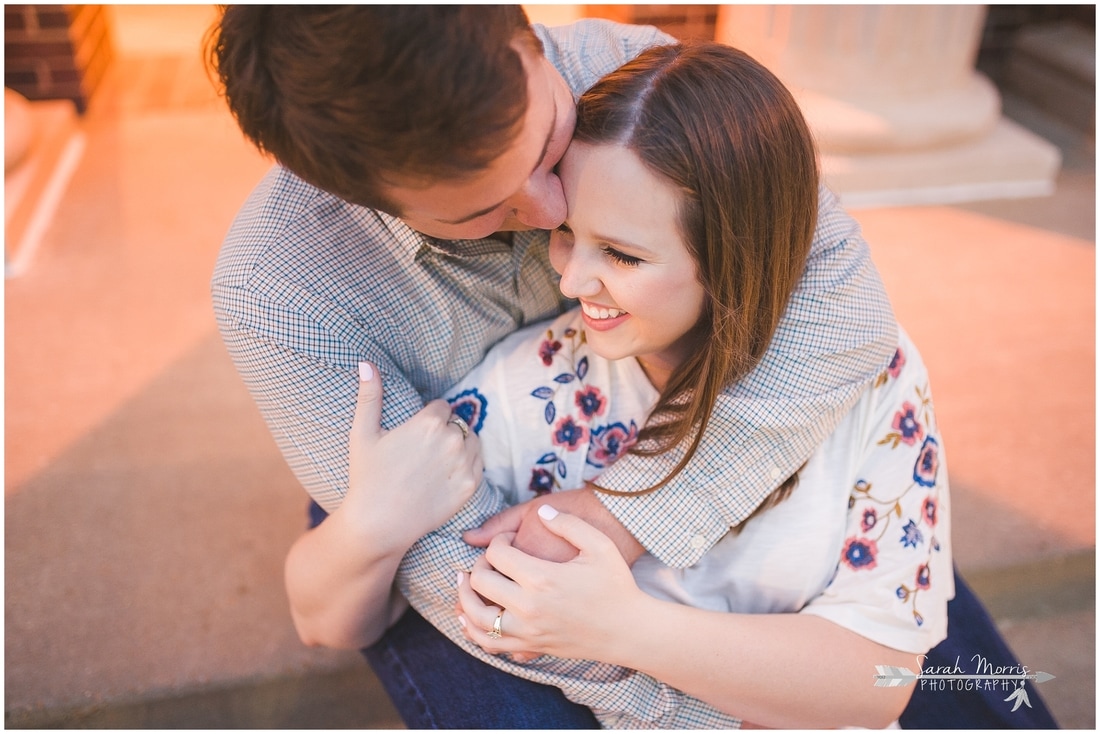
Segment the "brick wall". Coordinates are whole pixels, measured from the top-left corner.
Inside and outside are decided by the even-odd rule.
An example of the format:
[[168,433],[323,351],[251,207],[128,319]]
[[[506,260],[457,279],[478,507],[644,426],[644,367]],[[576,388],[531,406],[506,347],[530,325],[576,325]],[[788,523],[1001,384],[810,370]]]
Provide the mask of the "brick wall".
[[71,99],[76,105],[78,112],[84,112],[112,57],[112,49],[107,13],[103,5],[5,5],[5,85],[31,100],[52,99]]
[[713,40],[718,9],[718,5],[688,5],[667,4],[663,5],[588,5],[584,6],[587,17],[598,17],[626,23],[653,25],[680,40]]

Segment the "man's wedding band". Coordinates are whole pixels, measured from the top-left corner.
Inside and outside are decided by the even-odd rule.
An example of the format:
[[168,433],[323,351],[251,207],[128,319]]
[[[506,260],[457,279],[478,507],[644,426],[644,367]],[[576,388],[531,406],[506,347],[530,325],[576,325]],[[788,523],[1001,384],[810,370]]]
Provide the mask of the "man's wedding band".
[[499,639],[503,636],[502,627],[502,619],[504,612],[503,608],[497,615],[494,621],[492,629],[487,632],[487,636],[492,639]]
[[453,415],[446,423],[455,425],[462,431],[464,441],[468,437],[469,431],[469,426],[465,420],[457,415]]

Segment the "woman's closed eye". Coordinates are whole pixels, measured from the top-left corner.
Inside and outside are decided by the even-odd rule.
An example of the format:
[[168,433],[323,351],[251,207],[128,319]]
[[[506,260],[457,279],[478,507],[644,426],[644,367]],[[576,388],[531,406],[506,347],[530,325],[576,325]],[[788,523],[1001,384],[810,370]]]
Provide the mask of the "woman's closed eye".
[[604,246],[601,251],[614,261],[622,265],[632,267],[636,266],[643,261],[639,258],[627,255],[609,246]]
[[[618,264],[629,267],[634,267],[645,261],[640,258],[628,255],[613,247],[605,244],[600,247],[601,252],[602,252],[613,261]],[[554,234],[558,236],[568,238],[564,241],[572,242],[574,234],[572,229],[564,222],[554,229]]]

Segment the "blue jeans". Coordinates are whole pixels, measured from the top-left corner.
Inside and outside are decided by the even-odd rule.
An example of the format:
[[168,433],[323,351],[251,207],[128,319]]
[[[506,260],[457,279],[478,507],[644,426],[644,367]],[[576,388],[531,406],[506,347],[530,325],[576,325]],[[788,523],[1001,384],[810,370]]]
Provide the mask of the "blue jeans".
[[[408,729],[600,729],[599,723],[588,708],[569,701],[558,688],[536,683],[505,673],[471,656],[444,636],[411,608],[379,641],[362,651]],[[318,504],[310,503],[310,528],[319,524],[327,515]]]
[[486,664],[459,648],[411,609],[379,641],[362,651],[409,729],[599,729],[599,724],[589,709],[569,701],[559,689],[518,678]]
[[[911,699],[898,722],[905,729],[1054,729],[1058,726],[1035,686],[1029,683],[1025,686],[1030,706],[1021,706],[1013,712],[1014,702],[1005,700],[1011,692],[998,687],[988,689],[951,691],[927,690],[918,682]],[[953,668],[958,660],[959,667],[968,672],[977,672],[972,658],[979,653],[993,666],[1017,666],[1019,662],[980,601],[955,569],[956,596],[948,605],[948,637],[930,651],[924,668]]]
[[[374,645],[362,651],[409,729],[568,729],[601,728],[589,709],[567,700],[559,689],[509,675],[469,655],[426,622],[412,609]],[[903,729],[1054,729],[1058,726],[1033,685],[1027,686],[1030,707],[1022,706],[1014,713],[1004,691],[924,691],[919,684],[900,720]],[[979,653],[994,665],[1009,666],[1019,663],[990,618],[989,614],[955,570],[956,597],[948,604],[948,637],[930,652],[925,666],[953,666],[957,658],[964,663]],[[315,502],[310,508],[311,526],[319,523],[326,514]]]

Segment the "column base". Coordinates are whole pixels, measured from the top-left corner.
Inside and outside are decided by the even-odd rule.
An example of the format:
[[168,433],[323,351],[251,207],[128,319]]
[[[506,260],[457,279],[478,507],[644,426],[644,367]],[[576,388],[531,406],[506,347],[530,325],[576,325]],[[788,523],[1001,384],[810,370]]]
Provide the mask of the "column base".
[[908,152],[857,154],[847,155],[823,154],[821,160],[824,178],[846,208],[867,208],[892,206],[949,204],[994,199],[1046,196],[1054,192],[1054,182],[1061,165],[1061,153],[1057,147],[1006,118],[1001,118],[990,133],[981,138],[946,148]]

